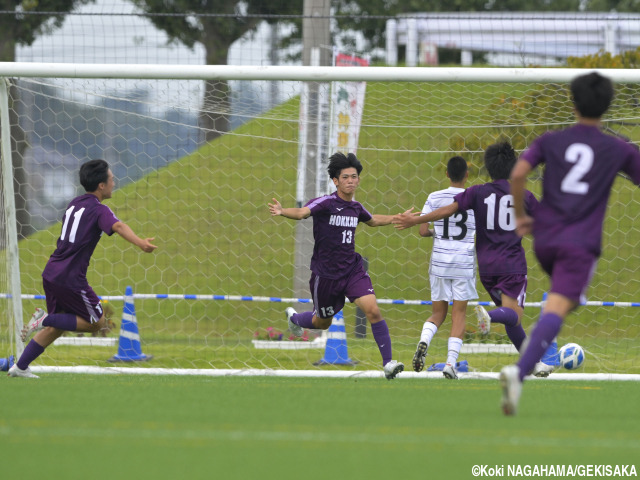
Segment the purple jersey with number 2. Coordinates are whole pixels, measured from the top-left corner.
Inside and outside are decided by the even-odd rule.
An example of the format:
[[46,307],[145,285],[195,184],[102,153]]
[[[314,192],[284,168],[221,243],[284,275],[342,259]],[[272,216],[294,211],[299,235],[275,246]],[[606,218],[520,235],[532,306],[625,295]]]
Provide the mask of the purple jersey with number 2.
[[57,247],[51,256],[43,272],[42,276],[45,280],[74,289],[83,287],[87,285],[86,274],[92,254],[103,233],[113,235],[113,225],[119,221],[109,207],[101,203],[94,194],[84,194],[73,199],[69,204],[64,215],[61,234],[57,242]]
[[635,184],[640,184],[640,154],[634,146],[616,137],[605,134],[597,127],[578,124],[564,130],[546,133],[534,141],[520,157],[535,167],[542,163],[546,165],[543,178],[543,194],[540,206],[535,213],[533,232],[536,243],[549,246],[581,246],[596,255],[600,255],[603,222],[612,185],[618,172],[625,172]]
[[313,220],[314,249],[310,267],[313,273],[321,277],[331,279],[337,279],[347,275],[357,266],[362,264],[362,258],[355,250],[355,236],[356,228],[359,222],[366,222],[372,219],[372,215],[357,201],[346,201],[342,199],[335,193],[310,200],[306,205],[310,209]]
[[[459,210],[474,210],[476,225],[476,249],[479,271],[481,276],[494,276],[518,274],[527,275],[527,264],[524,250],[521,244],[521,239],[515,232],[515,213],[509,182],[503,178],[486,184],[472,186],[454,197],[459,206]],[[531,192],[527,191],[525,195],[525,205],[528,212],[532,212],[537,208],[538,202]]]

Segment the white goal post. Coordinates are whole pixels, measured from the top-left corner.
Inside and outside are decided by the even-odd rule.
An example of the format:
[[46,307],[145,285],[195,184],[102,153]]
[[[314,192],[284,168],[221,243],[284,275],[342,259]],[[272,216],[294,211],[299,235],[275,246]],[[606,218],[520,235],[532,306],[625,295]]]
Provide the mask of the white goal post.
[[[114,329],[103,334],[114,342],[65,341],[48,349],[36,364],[45,367],[104,367],[116,351],[126,287],[132,285],[142,349],[154,357],[149,366],[160,368],[232,369],[326,369],[346,367],[314,366],[325,352],[327,335],[298,348],[290,347],[283,310],[291,303],[310,308],[309,299],[295,294],[293,284],[296,243],[294,222],[270,217],[265,204],[276,196],[286,207],[295,205],[298,147],[299,99],[301,83],[368,82],[358,150],[364,169],[357,197],[371,212],[386,214],[422,206],[429,192],[446,186],[443,167],[449,157],[460,154],[472,165],[469,185],[487,181],[482,162],[483,148],[500,139],[510,140],[518,152],[544,131],[569,125],[573,120],[566,83],[586,70],[563,68],[459,68],[220,66],[28,63],[0,63],[0,108],[2,164],[2,222],[0,288],[0,358],[21,353],[20,328],[35,306],[44,307],[40,274],[59,234],[62,209],[78,191],[77,170],[89,158],[103,158],[111,164],[119,185],[108,205],[141,235],[156,237],[160,248],[154,255],[141,256],[122,240],[104,237],[96,250],[88,274],[89,282],[110,308]],[[615,184],[606,221],[603,253],[587,304],[569,318],[558,342],[579,342],[587,352],[587,371],[640,374],[640,326],[636,313],[640,300],[640,251],[637,247],[640,195],[631,183],[623,179]],[[412,231],[400,232],[388,228],[358,230],[356,249],[366,257],[383,316],[388,320],[396,358],[409,364],[424,320],[429,317],[428,258],[432,244]],[[599,71],[617,83],[617,97],[604,123],[606,128],[638,144],[640,140],[640,70],[609,69]],[[500,326],[485,339],[477,334],[471,308],[462,357],[474,371],[495,371],[514,358]],[[355,334],[356,308],[348,304],[344,311],[348,352],[359,364],[349,369],[377,369],[381,360],[371,335]],[[524,321],[527,331],[536,319],[547,280],[537,265],[528,239],[525,243],[529,265],[528,305]],[[197,120],[201,109],[235,119],[230,131],[203,145]],[[228,106],[201,106],[204,80],[228,84]],[[446,321],[429,351],[430,363],[444,362],[449,326]],[[280,93],[276,107],[269,98],[274,81]],[[541,182],[534,177],[529,188],[539,196]],[[478,282],[481,303],[490,301]],[[13,178],[17,167],[25,176]]]

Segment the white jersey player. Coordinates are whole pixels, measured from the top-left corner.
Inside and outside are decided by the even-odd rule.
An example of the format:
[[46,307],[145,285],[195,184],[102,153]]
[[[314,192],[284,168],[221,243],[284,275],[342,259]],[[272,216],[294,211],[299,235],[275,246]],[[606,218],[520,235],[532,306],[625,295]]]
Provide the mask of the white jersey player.
[[[457,379],[456,363],[463,341],[465,326],[467,302],[478,298],[476,287],[476,268],[474,244],[475,234],[475,219],[473,210],[462,210],[449,217],[434,222],[433,231],[426,222],[420,226],[420,235],[424,237],[434,236],[434,241],[429,270],[432,306],[432,315],[424,324],[421,336],[413,360],[413,369],[418,372],[423,370],[428,347],[433,337],[445,319],[448,311],[449,302],[453,301],[451,334],[448,343],[448,353],[443,375],[450,379]],[[456,156],[449,160],[447,166],[447,175],[451,183],[449,188],[431,193],[422,210],[422,216],[452,203],[455,196],[463,191],[468,177],[467,163],[462,157]]]

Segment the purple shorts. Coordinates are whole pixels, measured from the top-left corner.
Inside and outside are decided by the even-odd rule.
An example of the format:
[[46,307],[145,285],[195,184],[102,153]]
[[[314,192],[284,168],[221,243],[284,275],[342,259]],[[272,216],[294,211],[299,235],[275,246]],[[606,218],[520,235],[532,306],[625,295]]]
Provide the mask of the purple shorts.
[[352,302],[361,297],[368,295],[375,294],[370,277],[362,268],[355,268],[349,275],[338,279],[331,279],[323,278],[312,272],[310,283],[310,290],[315,308],[314,313],[321,318],[330,318],[339,312],[344,306],[346,297]]
[[516,299],[519,306],[523,309],[526,297],[527,276],[522,274],[512,274],[508,275],[486,276],[480,276],[481,282],[488,293],[494,302],[498,307],[502,305],[502,301],[501,297],[503,294],[509,297]]
[[577,303],[586,302],[586,292],[596,268],[598,255],[577,246],[550,246],[540,245],[534,242],[534,251],[541,266],[550,277],[551,281],[550,292],[562,295]]
[[77,290],[58,285],[43,279],[43,285],[46,298],[47,310],[49,314],[54,313],[67,313],[74,314],[82,318],[90,323],[95,323],[99,321],[103,314],[99,299],[91,287],[87,284],[84,288]]

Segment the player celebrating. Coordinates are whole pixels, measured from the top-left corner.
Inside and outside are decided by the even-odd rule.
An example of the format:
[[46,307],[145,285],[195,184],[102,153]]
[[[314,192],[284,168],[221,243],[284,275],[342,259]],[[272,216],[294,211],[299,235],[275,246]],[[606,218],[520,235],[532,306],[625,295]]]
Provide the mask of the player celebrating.
[[22,333],[22,341],[26,340],[32,333],[37,332],[25,348],[18,362],[9,369],[8,376],[37,378],[28,366],[56,339],[66,331],[95,332],[105,327],[105,319],[99,299],[87,282],[86,274],[92,254],[103,233],[111,235],[115,232],[147,253],[158,248],[152,244],[153,238],[140,239],[128,225],[120,221],[102,201],[111,198],[115,184],[113,174],[105,160],[90,160],[80,167],[80,182],[87,193],[73,199],[66,209],[56,249],[51,256],[42,274],[48,313],[38,307]]
[[[524,378],[543,355],[560,330],[566,316],[583,301],[601,251],[603,221],[612,184],[618,172],[625,172],[635,184],[640,184],[640,154],[632,145],[600,131],[600,120],[612,101],[614,91],[612,83],[608,78],[594,72],[576,77],[570,85],[577,121],[575,125],[563,130],[547,133],[536,139],[522,155],[511,175],[513,196],[519,234],[533,233],[535,254],[539,262],[551,279],[550,291],[540,318],[531,332],[528,345],[516,365],[506,366],[501,372],[500,377],[503,389],[502,408],[506,415],[516,414]],[[533,168],[542,163],[546,164],[543,177],[543,197],[539,208],[532,218],[526,214],[523,200],[527,176]]]
[[[420,225],[420,235],[424,237],[434,236],[433,249],[430,261],[429,273],[432,307],[432,315],[423,325],[422,333],[412,363],[414,371],[419,372],[423,370],[425,363],[425,358],[430,342],[445,319],[448,311],[449,302],[453,301],[451,317],[451,334],[448,341],[448,355],[443,371],[444,376],[450,379],[457,379],[456,362],[464,339],[467,302],[477,298],[474,246],[475,230],[474,210],[462,210],[449,217],[434,222],[434,231],[430,230],[428,222]],[[430,193],[422,210],[422,215],[426,215],[441,207],[451,204],[455,196],[464,191],[464,186],[468,178],[468,163],[458,155],[448,160],[446,173],[450,181],[450,188]]]
[[280,215],[297,221],[313,216],[314,248],[311,263],[310,289],[315,310],[297,314],[293,308],[286,308],[290,331],[299,337],[305,329],[329,329],[333,317],[343,308],[346,297],[363,311],[371,324],[372,333],[382,356],[384,373],[387,379],[394,379],[404,368],[404,364],[392,359],[391,341],[388,327],[379,310],[370,277],[364,270],[361,256],[355,250],[355,234],[358,223],[362,222],[372,227],[390,225],[392,215],[372,215],[358,202],[353,200],[363,166],[354,154],[345,155],[339,152],[330,157],[328,172],[337,190],[332,194],[313,199],[301,208],[283,208],[275,198],[268,205],[272,216]]
[[[516,160],[515,152],[508,142],[493,144],[486,149],[484,157],[485,165],[493,181],[485,184],[472,186],[463,192],[456,195],[453,202],[427,215],[420,216],[415,212],[394,216],[392,223],[399,229],[448,217],[460,211],[471,210],[475,213],[476,231],[476,250],[481,282],[498,308],[488,313],[481,307],[477,308],[480,329],[484,334],[489,332],[489,322],[502,323],[510,340],[519,352],[526,335],[521,324],[526,293],[527,279],[527,267],[524,249],[521,244],[521,239],[515,232],[516,226],[508,178]],[[527,191],[523,196],[527,211],[534,211],[538,203],[532,193]]]

